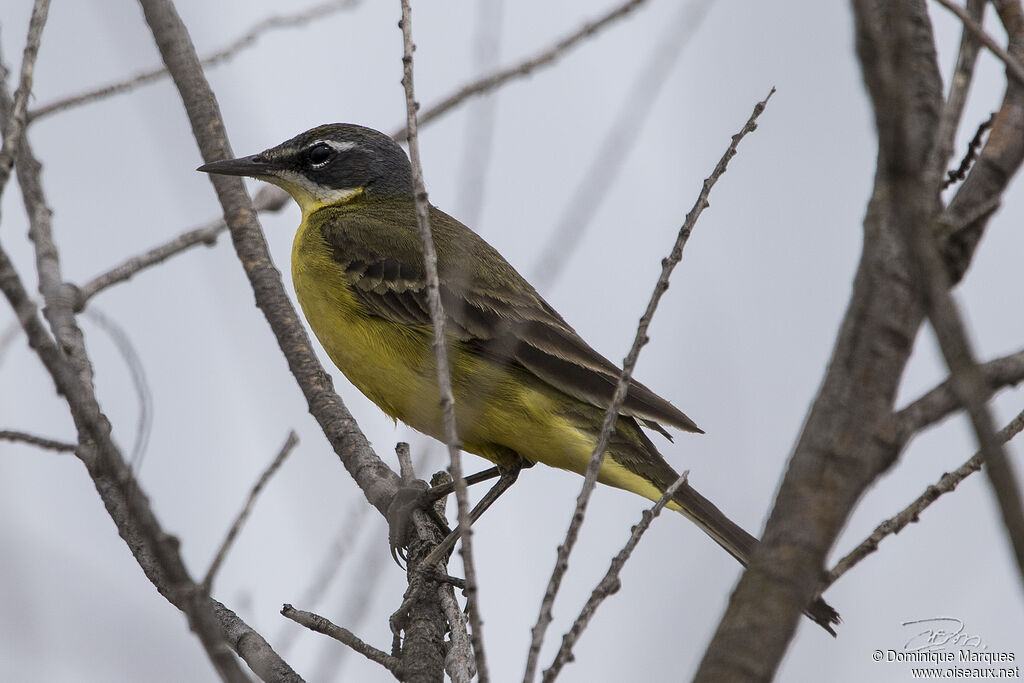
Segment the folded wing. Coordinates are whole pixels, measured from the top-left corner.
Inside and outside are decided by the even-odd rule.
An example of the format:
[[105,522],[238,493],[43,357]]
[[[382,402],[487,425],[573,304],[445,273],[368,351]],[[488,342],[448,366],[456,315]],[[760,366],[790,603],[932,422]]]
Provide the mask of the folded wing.
[[[575,398],[603,408],[610,404],[621,370],[589,346],[505,259],[479,236],[443,212],[432,209],[431,222],[437,254],[441,296],[449,335],[498,362],[517,364],[550,385]],[[343,211],[325,219],[320,230],[333,250],[334,258],[348,279],[358,300],[371,314],[405,325],[430,325],[422,251],[414,224],[395,231],[395,221],[413,214],[404,211],[389,215],[386,207],[374,212],[361,211],[358,219]],[[621,413],[632,416],[671,439],[661,423],[691,432],[701,431],[690,418],[640,383],[632,380]]]

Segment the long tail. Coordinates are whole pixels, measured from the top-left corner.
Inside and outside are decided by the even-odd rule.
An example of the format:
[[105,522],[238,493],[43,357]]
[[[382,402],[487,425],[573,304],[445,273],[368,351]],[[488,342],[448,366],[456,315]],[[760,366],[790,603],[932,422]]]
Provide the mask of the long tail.
[[[674,495],[673,501],[681,508],[681,512],[694,522],[714,540],[746,567],[759,541],[723,514],[718,508],[685,482]],[[840,615],[819,596],[804,610],[804,614],[821,626],[832,635],[837,635],[833,627],[840,622]]]

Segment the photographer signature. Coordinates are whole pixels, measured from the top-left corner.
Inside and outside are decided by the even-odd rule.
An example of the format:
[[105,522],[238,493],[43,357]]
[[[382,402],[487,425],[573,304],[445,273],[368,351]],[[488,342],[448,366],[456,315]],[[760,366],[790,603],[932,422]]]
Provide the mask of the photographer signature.
[[910,638],[903,647],[905,651],[938,651],[956,648],[968,648],[981,649],[985,648],[979,635],[965,633],[964,624],[960,619],[949,617],[938,617],[934,618],[903,622],[903,626],[921,630]]

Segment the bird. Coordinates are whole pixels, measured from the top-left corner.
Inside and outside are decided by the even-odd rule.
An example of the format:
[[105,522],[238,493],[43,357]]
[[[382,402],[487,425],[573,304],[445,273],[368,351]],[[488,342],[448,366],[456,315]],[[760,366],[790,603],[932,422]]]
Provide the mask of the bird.
[[[296,296],[309,325],[332,361],[351,383],[390,417],[444,442],[444,435],[423,248],[418,234],[412,168],[404,149],[387,134],[356,124],[320,125],[255,155],[206,163],[196,170],[212,174],[252,177],[281,187],[298,203],[302,217],[292,244],[291,271]],[[504,257],[473,230],[431,204],[429,218],[435,250],[460,448],[493,462],[501,476],[495,489],[510,486],[521,469],[536,463],[584,474],[622,370],[591,347]],[[643,429],[648,428],[670,439],[669,427],[685,432],[704,433],[687,415],[635,379],[630,381],[597,481],[657,501],[678,476]],[[685,515],[744,566],[759,542],[687,483],[679,487],[667,506]],[[818,596],[804,612],[833,636],[840,616]]]

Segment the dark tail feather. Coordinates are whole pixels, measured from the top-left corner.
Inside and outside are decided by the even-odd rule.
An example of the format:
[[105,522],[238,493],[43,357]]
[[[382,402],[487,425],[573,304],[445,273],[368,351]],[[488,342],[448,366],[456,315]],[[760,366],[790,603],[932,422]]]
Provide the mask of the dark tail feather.
[[[751,556],[759,541],[725,516],[718,508],[687,484],[683,484],[676,492],[673,499],[682,509],[683,513],[694,522],[714,540],[746,567]],[[804,610],[804,614],[821,626],[832,635],[837,635],[832,625],[837,625],[840,621],[839,614],[819,596]]]

